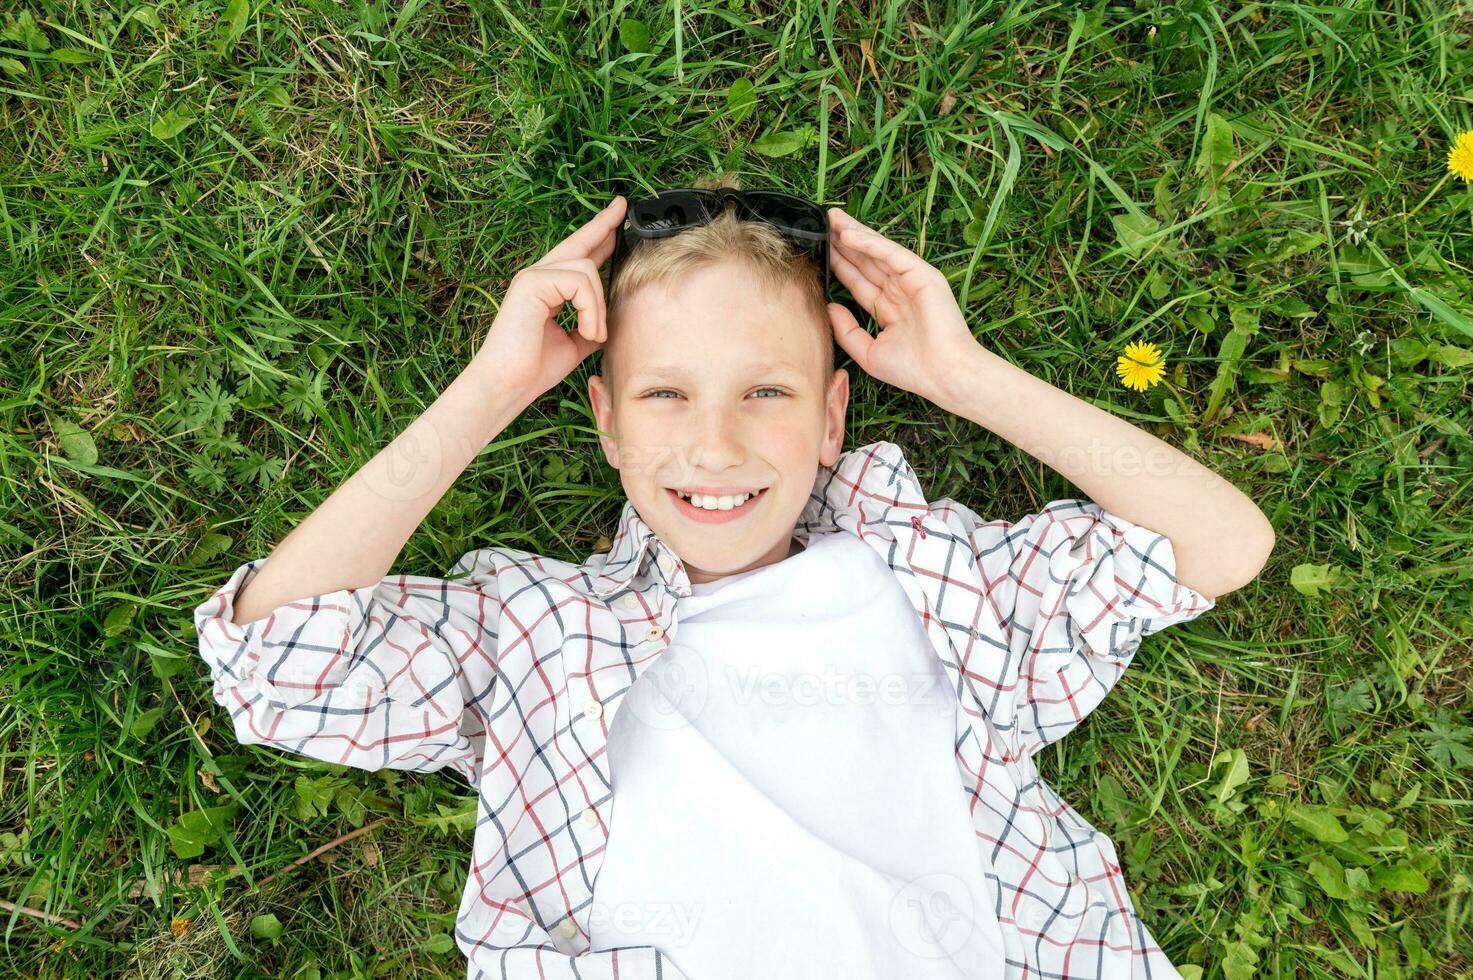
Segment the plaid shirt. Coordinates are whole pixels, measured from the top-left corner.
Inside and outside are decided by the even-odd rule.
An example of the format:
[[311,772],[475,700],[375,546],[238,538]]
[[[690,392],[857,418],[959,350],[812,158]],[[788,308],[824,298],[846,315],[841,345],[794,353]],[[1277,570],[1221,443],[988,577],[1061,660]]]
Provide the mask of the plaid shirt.
[[[394,574],[376,584],[289,602],[255,623],[233,625],[232,600],[267,559],[248,562],[194,612],[202,656],[211,667],[214,700],[230,711],[237,739],[361,769],[454,770],[478,791],[479,805],[468,882],[458,911],[456,937],[474,978],[686,978],[668,954],[651,945],[590,952],[589,915],[614,805],[605,749],[610,726],[625,694],[675,637],[675,601],[691,591],[682,562],[626,502],[610,550],[575,564],[506,547],[465,553],[446,578]],[[898,445],[881,441],[847,452],[820,471],[794,536],[842,528],[876,548],[908,595],[959,699],[954,740],[958,782],[969,810],[1009,955],[997,975],[1044,978],[1178,976],[1134,911],[1113,843],[1043,784],[1031,758],[1041,747],[1073,730],[1118,681],[1145,635],[1207,612],[1215,602],[1176,581],[1172,542],[1084,500],[1061,499],[1016,522],[988,521],[949,497],[928,503]]]

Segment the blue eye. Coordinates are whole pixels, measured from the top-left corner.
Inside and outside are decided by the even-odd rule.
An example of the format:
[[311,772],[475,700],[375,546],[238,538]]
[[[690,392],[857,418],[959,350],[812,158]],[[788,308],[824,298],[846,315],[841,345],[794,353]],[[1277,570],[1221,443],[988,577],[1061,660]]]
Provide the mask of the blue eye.
[[[676,395],[677,393],[670,389],[657,389],[647,393],[641,397],[648,398],[654,398],[659,395],[666,394]],[[782,389],[772,386],[767,386],[755,390],[760,391],[771,391],[775,392],[780,396],[786,393]]]

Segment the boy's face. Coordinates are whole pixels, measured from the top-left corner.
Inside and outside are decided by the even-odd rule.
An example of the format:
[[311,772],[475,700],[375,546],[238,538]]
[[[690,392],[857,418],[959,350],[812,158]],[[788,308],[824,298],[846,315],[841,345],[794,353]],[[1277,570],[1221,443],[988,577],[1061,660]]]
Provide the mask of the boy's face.
[[[639,515],[684,562],[691,583],[703,583],[780,561],[789,556],[792,533],[814,485],[819,465],[833,466],[842,448],[849,379],[842,368],[825,378],[821,344],[833,341],[801,317],[796,288],[785,285],[782,295],[764,296],[748,270],[737,262],[703,267],[669,288],[653,283],[629,297],[618,328],[609,338],[615,377],[590,376],[590,399],[600,431],[603,449]],[[671,491],[694,487],[759,491],[759,495],[728,511],[698,511]]]

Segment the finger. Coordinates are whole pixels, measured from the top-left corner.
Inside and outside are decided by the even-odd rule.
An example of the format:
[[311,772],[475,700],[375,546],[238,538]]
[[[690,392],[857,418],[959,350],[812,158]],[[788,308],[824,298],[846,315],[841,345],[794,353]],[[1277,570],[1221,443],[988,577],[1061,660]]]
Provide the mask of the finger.
[[878,235],[879,233],[839,208],[835,207],[829,209],[830,226],[831,234],[837,237],[851,229],[862,229]]
[[568,335],[572,341],[576,352],[577,359],[576,363],[580,363],[590,354],[604,346],[601,342],[588,339],[578,331]]
[[830,216],[830,249],[844,255],[851,265],[861,270],[875,284],[883,283],[888,274],[888,270],[882,269],[877,261],[867,253],[862,251],[856,247],[853,229],[870,230],[838,208],[830,208],[829,212]]
[[616,238],[621,232],[623,222],[621,221],[612,228],[601,242],[591,251],[589,256],[596,271],[604,266],[615,250]]
[[851,312],[840,303],[828,303],[827,307],[832,328],[837,343],[853,360],[868,372],[867,366],[869,350],[875,339],[864,329],[860,326]]
[[913,269],[927,265],[924,260],[910,250],[872,230],[856,223],[845,228],[841,235],[841,245],[846,248],[852,248],[871,258],[877,265],[894,275],[902,275]]
[[[563,379],[590,354],[602,346],[575,332],[569,335],[555,320],[549,319],[544,326],[543,350],[548,352],[544,370],[555,376],[558,381]],[[572,361],[564,360],[567,344],[571,344],[574,355]]]
[[842,253],[831,249],[829,259],[831,270],[850,291],[863,308],[873,313],[874,304],[880,293],[880,286],[869,278],[864,272],[852,264]]
[[842,231],[847,228],[853,227],[867,230],[875,234],[880,233],[837,207],[829,208],[831,230]]
[[901,276],[908,271],[927,263],[925,259],[858,220],[840,208],[829,208],[829,227],[832,233],[836,233],[841,247],[864,253],[891,273]]
[[578,272],[586,276],[590,284],[598,312],[597,318],[598,330],[594,338],[602,341],[607,339],[607,305],[603,287],[599,273],[599,267],[596,259],[570,259],[548,266],[539,266],[549,268],[560,268]]
[[535,301],[543,306],[547,317],[555,319],[566,303],[571,302],[577,311],[578,332],[590,340],[597,340],[602,332],[599,320],[599,304],[594,292],[588,272],[574,268],[535,265],[518,272],[518,277],[524,277],[533,290]]
[[613,241],[613,232],[621,227],[625,216],[626,200],[621,194],[588,221],[564,239],[544,256],[543,261],[557,262],[573,258],[590,258],[597,252],[607,248],[609,252],[604,255],[605,260],[612,253]]
[[604,236],[592,249],[588,254],[588,258],[592,261],[595,273],[609,260],[615,249],[617,235],[621,234],[624,223],[623,216],[616,222],[607,230]]
[[608,315],[606,298],[599,272],[599,265],[597,259],[583,259],[570,261],[569,266],[581,272],[587,277],[597,310],[597,321],[598,329],[593,339],[603,343],[607,338],[607,323]]
[[865,275],[867,279],[878,287],[884,283],[891,275],[888,269],[884,268],[876,259],[854,247],[852,242],[839,242],[837,250],[844,258],[852,266]]

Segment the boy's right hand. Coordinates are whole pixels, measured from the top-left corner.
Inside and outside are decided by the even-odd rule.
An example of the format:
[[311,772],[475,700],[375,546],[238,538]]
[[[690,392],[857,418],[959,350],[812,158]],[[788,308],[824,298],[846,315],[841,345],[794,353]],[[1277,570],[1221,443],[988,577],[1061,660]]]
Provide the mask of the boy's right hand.
[[[518,271],[513,277],[484,343],[474,356],[496,379],[524,393],[529,404],[566,377],[580,362],[607,340],[606,304],[599,270],[614,250],[615,236],[622,227],[627,201],[619,195],[608,206],[558,244],[538,261]],[[568,301],[573,302],[578,314],[578,327],[569,333],[556,320]]]

